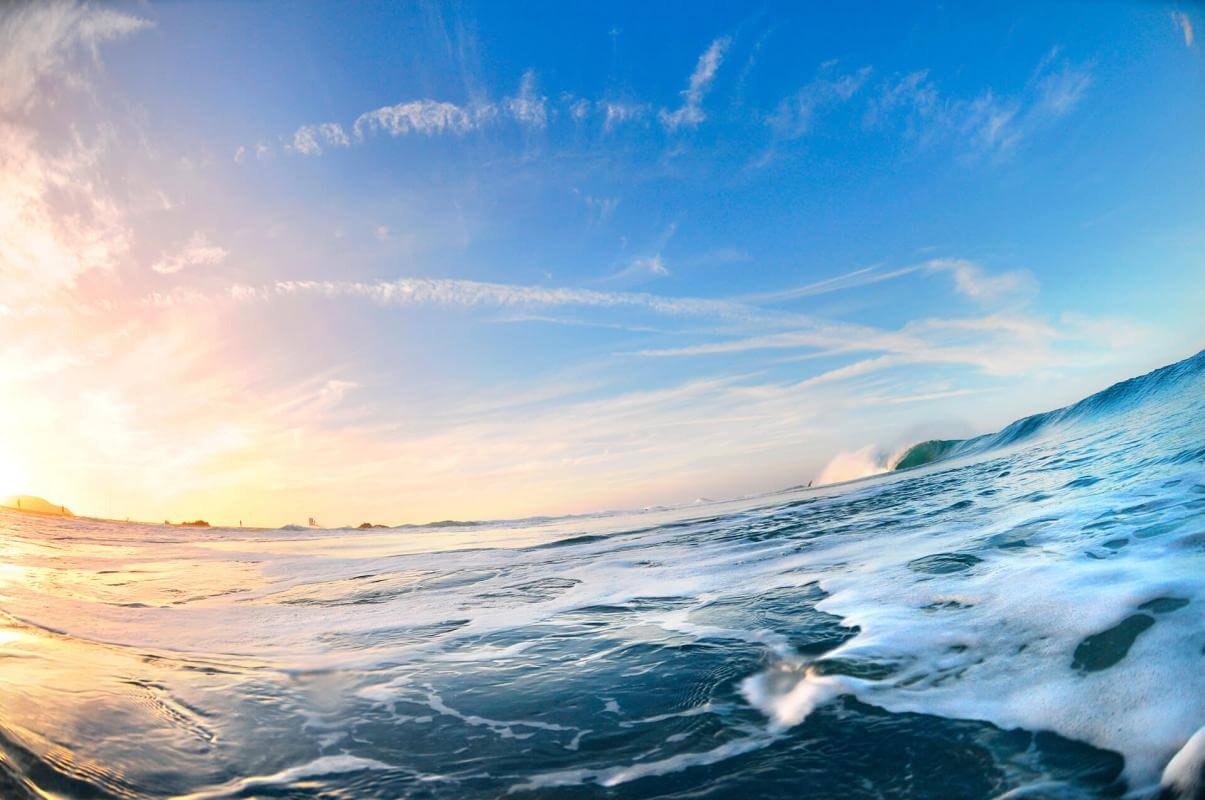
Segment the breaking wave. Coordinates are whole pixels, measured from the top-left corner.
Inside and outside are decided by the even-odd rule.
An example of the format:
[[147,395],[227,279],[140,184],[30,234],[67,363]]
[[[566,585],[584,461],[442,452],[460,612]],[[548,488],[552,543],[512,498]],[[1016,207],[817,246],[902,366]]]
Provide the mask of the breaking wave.
[[962,455],[984,452],[1013,445],[1048,432],[1057,427],[1073,423],[1100,419],[1155,402],[1161,394],[1176,390],[1183,382],[1198,379],[1205,368],[1205,349],[1189,359],[1154,370],[1147,374],[1120,382],[1069,406],[1017,420],[998,432],[961,440],[930,440],[913,445],[892,462],[892,469],[907,469]]

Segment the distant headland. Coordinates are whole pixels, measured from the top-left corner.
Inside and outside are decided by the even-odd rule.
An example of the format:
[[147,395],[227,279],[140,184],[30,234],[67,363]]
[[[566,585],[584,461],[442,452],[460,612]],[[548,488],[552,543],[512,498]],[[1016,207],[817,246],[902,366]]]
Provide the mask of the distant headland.
[[64,506],[52,503],[43,498],[30,495],[15,495],[4,499],[0,506],[8,509],[31,513],[59,516],[74,517],[73,513]]

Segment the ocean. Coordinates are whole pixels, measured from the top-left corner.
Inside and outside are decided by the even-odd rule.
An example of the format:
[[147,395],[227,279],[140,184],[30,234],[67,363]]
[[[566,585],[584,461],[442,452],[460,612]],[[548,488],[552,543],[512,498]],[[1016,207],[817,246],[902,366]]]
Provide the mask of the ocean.
[[182,528],[0,512],[0,796],[7,798],[942,798],[1201,797],[1205,756],[1205,353],[986,437],[931,445],[911,455],[908,468],[839,486],[800,488],[739,500],[584,516],[359,530]]

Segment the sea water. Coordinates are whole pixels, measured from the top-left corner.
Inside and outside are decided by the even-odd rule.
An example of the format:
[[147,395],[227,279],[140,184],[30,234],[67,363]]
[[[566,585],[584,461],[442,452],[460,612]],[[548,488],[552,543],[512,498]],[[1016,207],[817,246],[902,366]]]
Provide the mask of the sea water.
[[1205,353],[953,452],[941,461],[849,484],[635,513],[365,530],[206,530],[0,512],[0,797],[375,798],[609,797],[974,798],[1200,797],[1205,728]]

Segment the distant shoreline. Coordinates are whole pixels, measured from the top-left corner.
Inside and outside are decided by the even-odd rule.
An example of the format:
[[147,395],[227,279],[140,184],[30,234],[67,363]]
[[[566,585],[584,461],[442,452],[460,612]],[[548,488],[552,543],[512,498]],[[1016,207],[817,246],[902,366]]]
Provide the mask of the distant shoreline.
[[[48,517],[54,517],[84,521],[122,524],[141,525],[160,528],[165,527],[164,523],[144,520],[123,519],[84,515],[79,515],[69,512],[39,511],[6,504],[0,504],[0,512],[13,512]],[[226,529],[260,531],[273,531],[281,528],[245,525],[214,525],[207,526],[214,530]],[[186,523],[169,523],[167,527],[178,528],[207,529]]]
[[0,510],[9,511],[26,514],[45,516],[68,518],[82,518],[70,512],[45,511],[30,509],[4,504],[0,504]]

